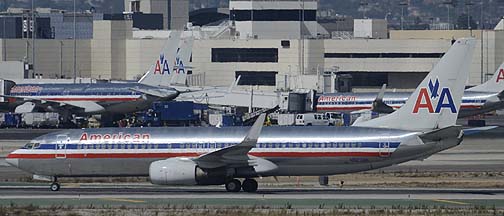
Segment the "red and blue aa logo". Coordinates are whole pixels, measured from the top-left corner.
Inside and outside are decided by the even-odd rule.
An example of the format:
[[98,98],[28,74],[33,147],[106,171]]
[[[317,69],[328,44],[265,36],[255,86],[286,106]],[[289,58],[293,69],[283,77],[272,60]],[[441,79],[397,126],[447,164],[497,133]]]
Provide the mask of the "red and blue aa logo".
[[177,66],[175,70],[175,73],[178,74],[182,73],[183,74],[185,73],[185,69],[183,61],[177,56],[176,58],[175,65]]
[[504,70],[502,67],[499,71],[498,75],[496,79],[496,83],[498,83],[502,80],[504,80]]
[[154,69],[154,74],[156,74],[158,73],[162,75],[166,73],[166,74],[170,74],[169,65],[167,60],[165,59],[164,54],[161,54],[159,59],[156,62],[155,71]]
[[[442,109],[449,109],[453,113],[457,113],[457,109],[455,106],[451,92],[449,88],[443,87],[440,91],[440,84],[437,78],[434,83],[430,80],[427,88],[424,87],[420,89],[419,93],[416,100],[415,105],[413,109],[413,113],[418,113],[420,109],[426,109],[430,113],[440,113]],[[434,103],[436,104],[434,107]]]

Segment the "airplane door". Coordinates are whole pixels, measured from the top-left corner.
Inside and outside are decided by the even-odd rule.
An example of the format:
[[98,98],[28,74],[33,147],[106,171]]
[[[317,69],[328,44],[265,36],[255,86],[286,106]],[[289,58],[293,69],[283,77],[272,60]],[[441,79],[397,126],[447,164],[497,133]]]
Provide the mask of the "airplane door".
[[379,156],[382,157],[389,157],[390,155],[390,144],[387,140],[386,142],[380,142],[379,145]]
[[66,157],[66,153],[67,145],[69,141],[69,139],[67,135],[58,135],[57,137],[55,149],[55,157],[59,159],[65,159]]
[[383,135],[385,139],[382,139],[379,143],[379,157],[389,157],[391,152],[390,151],[390,136],[389,132],[387,132],[383,134]]

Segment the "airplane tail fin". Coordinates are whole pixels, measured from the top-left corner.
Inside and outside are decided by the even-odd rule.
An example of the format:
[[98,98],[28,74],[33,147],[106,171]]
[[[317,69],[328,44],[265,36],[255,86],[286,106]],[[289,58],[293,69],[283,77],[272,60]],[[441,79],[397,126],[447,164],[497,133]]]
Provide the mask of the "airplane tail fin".
[[476,41],[473,39],[458,39],[452,46],[420,84],[402,107],[391,114],[357,124],[356,126],[371,127],[378,127],[400,129],[419,131],[429,131],[435,129],[439,129],[455,125],[458,114],[465,85],[469,74],[469,70]]
[[168,86],[170,82],[171,77],[170,76],[173,72],[172,66],[176,56],[179,42],[181,34],[181,32],[172,31],[168,39],[167,39],[159,56],[153,63],[142,77],[138,82],[139,83],[148,85],[153,86]]
[[183,39],[180,42],[179,49],[178,47],[176,59],[175,61],[174,72],[171,77],[170,84],[173,85],[186,85],[186,81],[188,69],[190,69],[190,67],[188,67],[192,53],[192,48],[194,40],[193,36]]
[[467,89],[467,91],[471,91],[490,92],[500,92],[504,91],[504,61],[497,69],[492,78],[487,81],[484,83],[474,87]]

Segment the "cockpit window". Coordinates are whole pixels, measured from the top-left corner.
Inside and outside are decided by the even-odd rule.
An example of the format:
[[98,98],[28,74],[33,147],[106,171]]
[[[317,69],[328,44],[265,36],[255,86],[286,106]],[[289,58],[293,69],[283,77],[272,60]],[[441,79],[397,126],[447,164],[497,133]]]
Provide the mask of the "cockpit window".
[[27,143],[24,147],[26,149],[32,149],[33,145],[33,143],[29,142],[31,143]]
[[38,148],[40,147],[40,143],[35,143],[29,142],[31,143],[27,143],[24,147],[26,149],[31,149]]

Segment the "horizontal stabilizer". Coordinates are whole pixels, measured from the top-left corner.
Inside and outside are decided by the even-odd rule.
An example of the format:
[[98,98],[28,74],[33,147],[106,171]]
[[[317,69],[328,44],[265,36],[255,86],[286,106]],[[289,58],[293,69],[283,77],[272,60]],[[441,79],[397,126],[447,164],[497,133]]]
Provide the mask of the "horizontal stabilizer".
[[497,128],[499,126],[484,126],[486,127],[481,127],[473,128],[463,129],[464,134],[465,136],[470,135],[476,134],[493,129]]
[[439,129],[423,133],[424,134],[419,135],[420,138],[425,141],[425,140],[434,141],[438,141],[448,137],[457,137],[461,135],[462,127],[460,126],[451,126],[441,129]]

